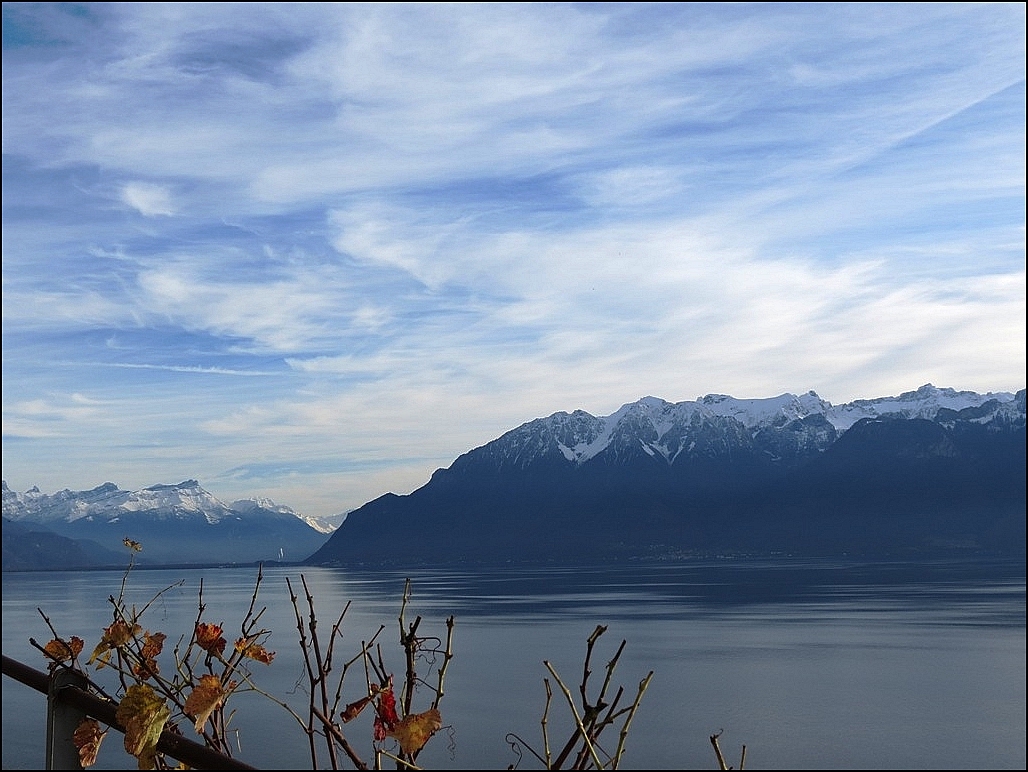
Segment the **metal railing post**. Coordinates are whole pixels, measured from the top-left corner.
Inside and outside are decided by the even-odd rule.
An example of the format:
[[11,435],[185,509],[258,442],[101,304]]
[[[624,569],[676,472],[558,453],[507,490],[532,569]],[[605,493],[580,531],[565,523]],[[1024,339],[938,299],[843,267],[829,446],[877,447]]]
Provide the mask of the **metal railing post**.
[[[49,675],[2,654],[2,671],[4,676],[10,677],[48,697],[46,761],[46,769],[82,769],[77,750],[74,746],[73,733],[83,717],[89,716],[121,733],[126,731],[117,718],[116,703],[89,693],[87,680],[82,674],[65,667],[58,668],[57,672]],[[187,764],[194,769],[221,770],[253,770],[255,767],[188,739],[165,727],[157,744],[157,751]]]
[[86,688],[88,684],[87,679],[81,674],[67,668],[58,668],[51,674],[47,697],[46,770],[83,770],[77,748],[73,741],[73,735],[80,722],[87,717],[86,712],[62,699],[62,691],[68,687]]

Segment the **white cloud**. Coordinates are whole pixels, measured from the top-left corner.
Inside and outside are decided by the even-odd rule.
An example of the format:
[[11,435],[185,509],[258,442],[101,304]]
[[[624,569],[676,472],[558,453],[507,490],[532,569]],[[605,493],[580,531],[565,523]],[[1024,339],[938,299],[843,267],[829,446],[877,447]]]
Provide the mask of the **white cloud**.
[[[302,497],[285,503],[326,515],[378,495],[422,483],[432,468],[532,417],[579,408],[603,415],[647,393],[678,401],[717,391],[750,398],[813,388],[832,401],[895,393],[928,383],[985,391],[1019,388],[1024,377],[1024,9],[1010,5],[601,5],[97,4],[86,23],[69,18],[52,30],[58,45],[4,51],[4,434],[33,439],[4,445],[5,474],[59,487],[111,478],[126,486],[213,475],[242,494],[272,490]],[[14,3],[5,13],[29,14],[45,29],[64,7]]]
[[145,216],[152,217],[160,215],[171,216],[176,213],[171,200],[171,194],[168,188],[163,186],[145,183],[133,182],[125,185],[122,189],[121,200]]

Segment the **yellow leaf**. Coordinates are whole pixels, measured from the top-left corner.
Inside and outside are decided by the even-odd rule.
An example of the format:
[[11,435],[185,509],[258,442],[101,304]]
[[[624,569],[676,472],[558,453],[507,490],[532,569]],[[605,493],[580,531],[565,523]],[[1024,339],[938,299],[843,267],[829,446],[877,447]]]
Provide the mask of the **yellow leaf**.
[[[214,674],[201,675],[199,685],[195,687],[185,702],[183,710],[186,714],[195,718],[195,728],[198,733],[202,733],[204,724],[210,716],[223,702],[228,693],[222,686],[220,678]],[[236,684],[230,681],[229,690]]]
[[397,739],[404,754],[414,754],[421,750],[431,736],[442,727],[439,710],[431,709],[422,713],[409,715],[405,717],[391,729],[387,731],[386,735]]
[[71,641],[67,642],[62,639],[57,638],[52,640],[44,646],[44,650],[53,660],[61,662],[73,660],[82,650],[84,645],[83,640],[73,635]]
[[73,743],[79,752],[81,767],[89,767],[96,763],[99,748],[107,730],[101,731],[99,722],[90,718],[84,718],[73,733]]
[[156,756],[156,746],[164,727],[170,716],[170,710],[149,685],[134,685],[128,687],[116,711],[116,719],[125,728],[124,746],[126,751],[137,759],[140,769],[152,769]]
[[247,657],[254,659],[265,664],[270,664],[275,655],[275,652],[269,652],[261,645],[255,642],[248,642],[245,638],[241,638],[236,641],[235,646],[236,651]]
[[142,770],[151,770],[157,768],[157,755],[156,748],[148,746],[137,756],[137,769]]

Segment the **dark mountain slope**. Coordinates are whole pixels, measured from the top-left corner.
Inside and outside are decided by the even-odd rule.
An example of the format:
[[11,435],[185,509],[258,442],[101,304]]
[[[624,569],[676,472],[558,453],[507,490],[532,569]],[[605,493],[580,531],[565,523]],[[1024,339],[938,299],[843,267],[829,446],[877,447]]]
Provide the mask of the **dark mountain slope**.
[[[617,560],[717,552],[890,555],[930,554],[953,550],[1023,554],[1025,549],[1025,435],[1022,391],[1018,402],[938,412],[937,420],[890,415],[859,420],[841,433],[820,414],[753,427],[731,417],[662,412],[656,422],[626,406],[619,424],[605,435],[597,420],[579,411],[530,422],[457,459],[448,469],[438,470],[426,485],[406,496],[387,494],[354,511],[322,548],[307,560],[311,564],[374,565],[469,562]],[[602,447],[590,455],[576,450],[598,442]]]

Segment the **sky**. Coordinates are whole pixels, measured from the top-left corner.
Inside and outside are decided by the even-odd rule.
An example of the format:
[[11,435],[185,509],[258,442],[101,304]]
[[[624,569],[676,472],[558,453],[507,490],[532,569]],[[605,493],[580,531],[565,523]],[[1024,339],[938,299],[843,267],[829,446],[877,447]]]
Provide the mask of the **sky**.
[[1025,388],[1025,4],[314,4],[4,3],[3,8],[2,477],[14,491],[87,490],[110,480],[126,490],[193,479],[225,501],[260,495],[312,516],[340,514],[388,492],[408,494],[458,457],[529,420],[578,408],[602,417],[647,395],[678,403],[714,393],[749,399],[812,391],[832,403],[900,394],[926,384],[982,392]]

